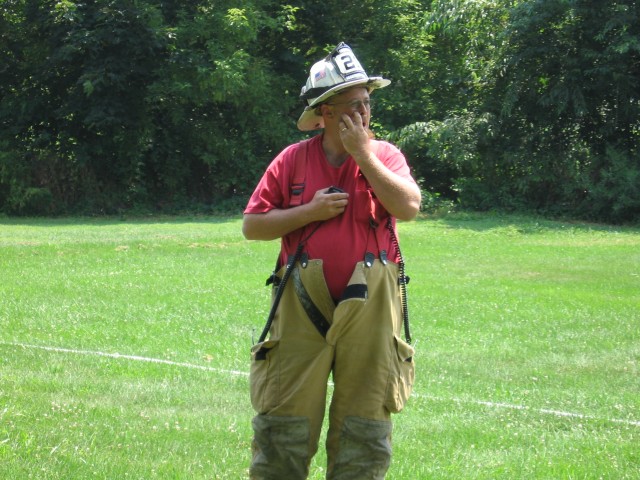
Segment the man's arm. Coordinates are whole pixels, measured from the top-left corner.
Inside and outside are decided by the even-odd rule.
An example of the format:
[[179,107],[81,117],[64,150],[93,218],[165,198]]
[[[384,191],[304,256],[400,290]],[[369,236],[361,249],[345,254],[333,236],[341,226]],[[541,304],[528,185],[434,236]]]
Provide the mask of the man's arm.
[[247,240],[273,240],[279,238],[312,222],[327,220],[343,213],[348,203],[348,193],[326,193],[327,189],[323,189],[316,192],[311,202],[290,209],[273,209],[265,213],[251,214],[244,214],[242,232]]
[[360,113],[354,113],[355,122],[347,115],[342,114],[342,121],[347,128],[339,131],[344,146],[357,163],[381,203],[390,214],[401,220],[412,220],[420,210],[421,194],[419,187],[413,182],[389,170],[371,149],[368,135],[362,124]]

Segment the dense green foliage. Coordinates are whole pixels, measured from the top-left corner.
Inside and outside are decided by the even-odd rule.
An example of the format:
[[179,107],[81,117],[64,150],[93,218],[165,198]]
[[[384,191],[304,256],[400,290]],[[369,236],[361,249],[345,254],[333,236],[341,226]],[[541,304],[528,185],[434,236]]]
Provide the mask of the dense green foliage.
[[192,2],[137,0],[70,1],[1,0],[0,9],[0,212],[11,214],[108,213],[137,208],[167,211],[203,205],[231,208],[242,206],[265,166],[282,147],[303,137],[294,124],[303,106],[297,96],[312,64],[342,39],[351,45],[370,74],[383,74],[394,81],[392,87],[376,93],[375,124],[377,134],[403,147],[424,189],[426,206],[441,198],[475,209],[505,208],[563,214],[614,222],[640,220],[640,17],[640,5],[634,0],[599,3],[583,0],[366,0],[352,4],[330,0],[320,3],[301,0],[284,4],[270,0],[197,0]]

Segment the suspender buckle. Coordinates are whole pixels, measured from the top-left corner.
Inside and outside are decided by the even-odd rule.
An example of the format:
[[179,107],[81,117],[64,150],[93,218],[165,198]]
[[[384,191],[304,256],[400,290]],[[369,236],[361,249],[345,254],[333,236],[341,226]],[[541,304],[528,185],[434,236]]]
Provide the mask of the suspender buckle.
[[370,252],[366,252],[364,262],[366,267],[370,268],[371,266],[372,268],[375,259],[375,255],[374,254]]

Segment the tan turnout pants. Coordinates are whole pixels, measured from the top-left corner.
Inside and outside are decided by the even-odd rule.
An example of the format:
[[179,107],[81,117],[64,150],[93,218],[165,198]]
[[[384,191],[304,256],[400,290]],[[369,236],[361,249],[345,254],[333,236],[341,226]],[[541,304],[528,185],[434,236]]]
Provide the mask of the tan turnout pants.
[[287,284],[271,328],[269,339],[253,347],[250,382],[252,404],[257,413],[253,420],[253,456],[250,472],[251,480],[294,480],[307,478],[311,459],[317,450],[325,411],[328,377],[333,374],[334,389],[331,401],[326,448],[328,460],[327,478],[334,480],[383,479],[390,464],[392,427],[389,414],[401,411],[411,391],[414,376],[413,349],[401,339],[402,323],[400,290],[398,286],[398,266],[390,261],[385,266],[377,259],[370,268],[360,262],[356,266],[349,284],[354,297],[342,301],[336,306],[330,296],[323,276],[321,260],[310,260],[305,269],[297,263],[298,274],[313,303],[331,325],[325,338],[309,319],[290,279]]

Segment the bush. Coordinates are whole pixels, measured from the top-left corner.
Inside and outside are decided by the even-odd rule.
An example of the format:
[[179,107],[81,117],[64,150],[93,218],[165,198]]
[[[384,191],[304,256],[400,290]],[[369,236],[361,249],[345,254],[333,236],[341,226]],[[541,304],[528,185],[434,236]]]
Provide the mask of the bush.
[[50,214],[53,210],[53,196],[51,192],[48,188],[43,188],[30,187],[22,189],[14,189],[8,203],[9,204],[8,213],[17,215],[30,216],[45,215]]

